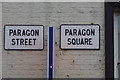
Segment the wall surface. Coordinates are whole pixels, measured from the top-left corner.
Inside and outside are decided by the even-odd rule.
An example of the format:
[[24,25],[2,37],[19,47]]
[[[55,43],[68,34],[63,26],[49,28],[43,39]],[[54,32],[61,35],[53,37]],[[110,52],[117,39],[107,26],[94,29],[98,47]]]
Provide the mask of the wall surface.
[[[92,2],[81,3],[83,2],[72,3],[68,2],[62,3],[58,3],[50,2],[42,3],[36,2],[38,3],[18,2],[19,3],[12,2],[8,3],[3,1],[2,6],[2,33],[4,33],[4,26],[4,25],[9,24],[23,24],[27,25],[27,24],[31,25],[35,24],[36,25],[44,25],[44,50],[40,51],[26,50],[4,50],[4,48],[1,49],[3,49],[2,54],[3,61],[2,62],[2,77],[5,78],[46,78],[47,69],[47,27],[51,26],[55,27],[55,43],[56,41],[55,48],[55,52],[56,56],[55,61],[56,66],[55,71],[55,78],[104,78],[105,76],[105,60],[104,31],[104,3],[100,2],[96,3]],[[61,50],[59,46],[60,46],[60,25],[63,24],[90,24],[92,23],[99,24],[100,26],[100,50]],[[1,39],[3,39],[2,43],[4,43],[4,38]],[[3,35],[2,37],[4,37],[4,34]]]
[[2,77],[2,46],[3,48],[2,41],[2,3],[0,1],[0,80]]

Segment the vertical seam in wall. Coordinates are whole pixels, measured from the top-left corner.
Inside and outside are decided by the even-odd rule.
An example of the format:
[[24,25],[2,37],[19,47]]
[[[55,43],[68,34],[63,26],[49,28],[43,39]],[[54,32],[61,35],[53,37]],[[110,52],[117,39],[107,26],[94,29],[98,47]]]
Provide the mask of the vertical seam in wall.
[[1,42],[0,47],[0,79],[2,79],[2,44],[3,46],[2,41],[2,2],[0,0],[0,36],[1,34],[0,39],[0,44]]

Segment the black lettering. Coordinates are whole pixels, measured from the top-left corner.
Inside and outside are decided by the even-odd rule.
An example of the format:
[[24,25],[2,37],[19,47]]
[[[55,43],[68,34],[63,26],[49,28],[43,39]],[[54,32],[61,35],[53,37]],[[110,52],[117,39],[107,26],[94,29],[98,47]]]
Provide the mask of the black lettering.
[[71,45],[71,40],[70,42],[71,38],[66,39],[68,40],[68,43],[66,44]]
[[84,45],[84,41],[82,37],[81,40],[81,45]]
[[36,39],[35,38],[32,40],[35,42],[33,42],[35,46],[35,44]]
[[70,28],[69,35],[70,36],[72,36],[72,30]]
[[21,30],[19,28],[17,31],[17,36],[21,36]]
[[13,31],[13,36],[16,36],[16,30]]
[[22,31],[22,36],[25,36],[25,30]]
[[26,37],[25,41],[25,45],[28,45],[28,39]]
[[92,38],[89,38],[89,45],[92,45]]
[[86,29],[82,29],[82,35],[85,36],[86,35],[85,30]]
[[80,45],[80,39],[81,38],[77,39],[77,45]]
[[15,45],[15,39],[13,37],[12,41],[12,45]]
[[78,35],[78,36],[81,35],[81,30],[79,28]]
[[65,29],[65,37],[69,31],[68,29]]
[[91,35],[90,34],[90,30],[88,28],[86,31],[87,36]]
[[29,36],[30,36],[30,30],[26,30],[26,35]]
[[72,44],[75,45],[76,41],[75,43],[75,38],[72,39]]
[[95,35],[95,29],[91,29],[91,36],[94,35]]
[[77,37],[77,29],[73,29],[73,35],[76,35]]
[[32,41],[31,40],[33,39],[29,39],[29,45],[32,45]]
[[20,39],[20,45],[24,45],[24,39]]
[[16,42],[17,40],[17,45],[19,45],[19,39],[17,37]]
[[89,39],[85,38],[85,46],[87,44],[88,46],[88,40]]
[[31,32],[31,36],[34,36],[34,30],[32,28]]
[[37,30],[35,30],[35,36],[39,36],[39,29]]
[[9,35],[10,37],[13,32],[13,30],[11,28],[9,31]]

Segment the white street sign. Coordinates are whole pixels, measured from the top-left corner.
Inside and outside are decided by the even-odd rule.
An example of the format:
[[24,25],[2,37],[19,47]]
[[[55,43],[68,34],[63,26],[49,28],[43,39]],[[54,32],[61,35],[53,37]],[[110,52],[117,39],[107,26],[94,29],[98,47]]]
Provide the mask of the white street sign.
[[43,26],[41,25],[5,25],[4,29],[5,31],[4,38],[5,36],[5,49],[19,49],[17,50],[21,49],[19,50],[24,49],[32,49],[39,50],[43,49]]
[[100,43],[99,39],[100,37],[100,33],[99,29],[100,31],[100,26],[97,24],[92,25],[86,24],[62,24],[61,27],[61,49],[100,49]]

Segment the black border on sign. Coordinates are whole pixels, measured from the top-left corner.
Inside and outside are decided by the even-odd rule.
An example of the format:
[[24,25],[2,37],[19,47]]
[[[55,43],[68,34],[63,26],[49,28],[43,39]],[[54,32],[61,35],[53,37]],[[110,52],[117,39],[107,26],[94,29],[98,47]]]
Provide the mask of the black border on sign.
[[[4,27],[4,50],[44,50],[44,26],[42,25],[30,25],[18,24],[6,24]],[[5,30],[6,26],[42,26],[43,28],[43,48],[41,49],[6,49],[5,46]]]
[[[100,50],[100,25],[98,24],[61,24],[60,27],[60,49],[65,50]],[[89,49],[81,48],[77,49],[73,48],[61,48],[61,29],[62,25],[98,25],[99,29],[99,48],[98,49],[88,48]]]
[[118,8],[120,9],[120,2],[105,2],[105,78],[107,78],[111,80],[114,80],[115,76],[114,78],[114,11],[117,7]]

